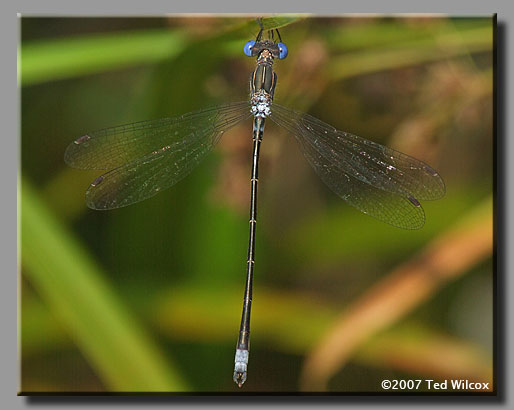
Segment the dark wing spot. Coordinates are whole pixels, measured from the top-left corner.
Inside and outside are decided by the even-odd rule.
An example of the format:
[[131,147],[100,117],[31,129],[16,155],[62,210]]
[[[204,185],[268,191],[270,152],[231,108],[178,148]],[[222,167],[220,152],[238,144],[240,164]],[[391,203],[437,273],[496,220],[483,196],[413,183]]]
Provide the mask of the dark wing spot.
[[100,176],[94,180],[91,184],[91,186],[95,187],[101,183],[104,179],[104,177],[102,176]]
[[429,172],[431,175],[436,176],[438,175],[437,171],[434,170],[434,169],[427,165],[425,165],[425,170]]
[[73,142],[78,145],[79,144],[83,143],[85,141],[89,140],[91,137],[90,136],[86,134],[87,135],[82,136]]
[[415,198],[411,196],[409,196],[408,199],[411,203],[417,207],[420,207],[421,206],[418,200]]

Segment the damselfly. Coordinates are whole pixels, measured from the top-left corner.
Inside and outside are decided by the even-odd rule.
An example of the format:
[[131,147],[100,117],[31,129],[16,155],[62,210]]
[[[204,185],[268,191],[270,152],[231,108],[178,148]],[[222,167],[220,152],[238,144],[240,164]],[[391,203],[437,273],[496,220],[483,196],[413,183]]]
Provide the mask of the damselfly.
[[307,160],[325,183],[338,195],[355,208],[386,223],[405,229],[417,229],[423,227],[425,216],[419,200],[436,200],[445,194],[445,186],[439,174],[427,164],[402,153],[335,128],[307,114],[272,103],[278,75],[273,71],[274,60],[287,58],[288,50],[277,29],[267,30],[267,39],[262,39],[265,30],[260,20],[260,30],[255,40],[248,41],[244,47],[244,54],[257,59],[257,65],[250,78],[250,101],[227,104],[175,117],[136,123],[105,129],[82,136],[69,145],[65,153],[65,162],[71,166],[82,169],[101,169],[110,170],[93,181],[86,193],[86,203],[90,208],[101,210],[120,208],[146,199],[173,185],[190,173],[217,143],[225,132],[242,121],[253,116],[253,159],[251,175],[250,230],[242,320],[236,348],[233,378],[240,388],[246,380],[250,343],[250,320],[255,253],[255,244],[259,151],[263,136],[265,122],[268,118],[294,135]]

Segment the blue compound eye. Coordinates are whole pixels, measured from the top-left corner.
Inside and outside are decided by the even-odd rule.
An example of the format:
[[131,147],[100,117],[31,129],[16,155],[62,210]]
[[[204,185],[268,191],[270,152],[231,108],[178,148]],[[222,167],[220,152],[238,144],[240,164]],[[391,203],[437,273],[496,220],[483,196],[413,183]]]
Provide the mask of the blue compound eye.
[[276,45],[278,45],[279,51],[279,59],[283,59],[287,57],[288,53],[288,49],[286,45],[283,43],[280,42]]
[[252,56],[252,52],[253,46],[254,46],[256,42],[253,40],[251,40],[247,42],[244,47],[244,53],[245,55],[250,57]]

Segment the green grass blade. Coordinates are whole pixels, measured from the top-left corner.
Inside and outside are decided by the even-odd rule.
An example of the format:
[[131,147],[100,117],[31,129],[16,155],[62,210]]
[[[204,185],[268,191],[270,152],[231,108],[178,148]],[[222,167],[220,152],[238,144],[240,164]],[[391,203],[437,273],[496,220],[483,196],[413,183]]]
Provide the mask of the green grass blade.
[[462,57],[474,53],[492,51],[492,27],[479,27],[460,32],[448,30],[437,36],[419,38],[414,41],[399,41],[390,46],[373,50],[356,51],[337,57],[332,58],[328,66],[329,71],[333,78],[339,80],[365,74],[373,73],[385,70],[390,70],[447,59]]
[[[33,85],[49,81],[59,80],[142,64],[149,64],[176,56],[188,46],[188,38],[183,32],[164,29],[156,29],[137,32],[121,32],[113,34],[92,35],[73,38],[59,39],[24,43],[20,50],[20,82],[22,86]],[[300,18],[292,15],[269,17],[263,19],[263,26],[268,30],[283,27],[296,21]],[[258,27],[255,21],[250,20],[242,27],[247,30],[251,27],[254,31]],[[239,30],[231,30],[232,34]]]
[[24,43],[20,50],[20,81],[22,86],[32,85],[48,81],[65,79],[83,75],[93,74],[109,70],[122,68],[138,64],[148,64],[174,56],[180,53],[186,45],[186,39],[182,32],[158,29],[138,32],[127,32],[32,42]]
[[264,30],[270,30],[282,28],[291,24],[299,20],[300,16],[292,14],[290,15],[283,15],[268,17],[263,18],[262,22]]
[[145,391],[185,391],[187,386],[176,371],[141,327],[125,308],[98,268],[89,256],[40,199],[28,182],[24,180],[21,187],[21,257],[24,274],[52,312],[66,328],[68,332],[109,390],[130,392]]

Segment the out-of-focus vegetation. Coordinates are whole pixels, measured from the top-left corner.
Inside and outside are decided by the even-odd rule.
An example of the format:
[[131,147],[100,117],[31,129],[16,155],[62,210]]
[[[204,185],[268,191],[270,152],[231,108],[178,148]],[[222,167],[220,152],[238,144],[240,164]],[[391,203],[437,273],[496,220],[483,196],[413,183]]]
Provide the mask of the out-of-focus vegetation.
[[[492,381],[493,296],[492,225],[493,151],[492,73],[493,23],[491,18],[412,17],[408,18],[307,18],[303,16],[281,16],[265,21],[266,27],[278,27],[290,53],[287,59],[276,63],[277,79],[276,102],[305,111],[336,127],[392,147],[426,161],[440,172],[446,182],[447,194],[442,200],[423,203],[428,221],[420,231],[404,231],[385,225],[352,209],[324,186],[302,157],[294,139],[269,123],[265,132],[260,171],[259,216],[249,378],[243,391],[297,391],[378,392],[383,378],[466,378],[472,381]],[[67,143],[88,131],[129,122],[176,115],[204,107],[248,98],[248,79],[255,62],[242,54],[243,43],[256,36],[259,27],[251,17],[181,17],[153,18],[22,18],[19,64],[21,103],[21,338],[22,392],[107,391],[238,392],[231,378],[245,277],[251,156],[251,122],[229,131],[211,156],[185,180],[150,200],[119,210],[102,212],[89,210],[83,201],[86,187],[99,173],[68,169],[62,160]]]

